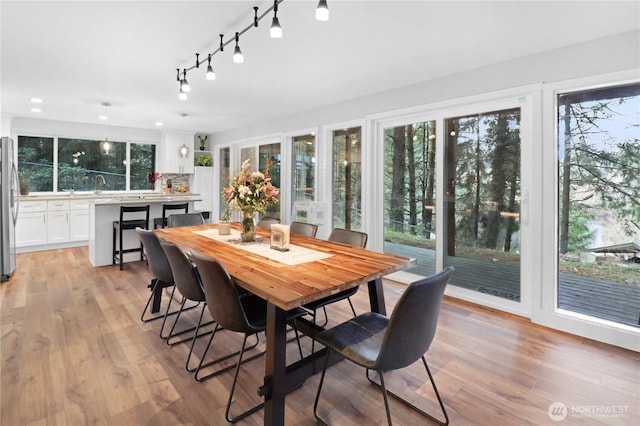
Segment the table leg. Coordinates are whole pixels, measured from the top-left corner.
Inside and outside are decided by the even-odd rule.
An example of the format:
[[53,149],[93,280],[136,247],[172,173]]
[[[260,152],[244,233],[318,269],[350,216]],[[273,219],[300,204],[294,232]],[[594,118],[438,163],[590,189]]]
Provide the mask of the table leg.
[[376,312],[381,314],[386,315],[386,309],[382,279],[379,278],[375,280],[368,283],[368,288],[371,312]]
[[267,312],[266,347],[266,351],[264,389],[265,405],[264,412],[264,425],[284,425],[285,395],[287,390],[286,387],[286,312],[271,303],[268,303]]

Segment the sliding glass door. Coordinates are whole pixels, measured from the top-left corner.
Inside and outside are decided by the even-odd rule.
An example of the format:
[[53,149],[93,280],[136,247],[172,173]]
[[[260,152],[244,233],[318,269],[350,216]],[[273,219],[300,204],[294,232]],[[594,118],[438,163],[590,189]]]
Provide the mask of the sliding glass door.
[[452,265],[456,267],[455,279],[450,283],[475,291],[518,302],[521,298],[520,279],[520,206],[521,201],[520,176],[520,135],[519,128],[521,117],[520,107],[495,111],[483,112],[445,119],[445,134],[447,138],[445,148],[445,226],[446,232],[445,265]]
[[427,276],[435,273],[436,229],[435,200],[436,166],[436,121],[426,121],[384,128],[384,251],[413,258],[417,260],[417,266],[407,271],[416,274]]

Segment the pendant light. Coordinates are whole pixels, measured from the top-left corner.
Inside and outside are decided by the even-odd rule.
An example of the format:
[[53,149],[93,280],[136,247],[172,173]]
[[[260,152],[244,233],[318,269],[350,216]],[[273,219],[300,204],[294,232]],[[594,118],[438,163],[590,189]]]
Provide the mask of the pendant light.
[[186,71],[186,69],[184,69],[183,72],[183,78],[181,81],[181,90],[184,92],[189,92],[190,90],[190,86],[187,80]]
[[100,143],[102,151],[104,154],[109,155],[111,146],[111,144],[108,139],[108,116],[107,112],[108,108],[111,104],[107,102],[103,102],[102,104],[105,108],[105,112],[104,116],[106,121],[105,126],[105,136],[104,140]]

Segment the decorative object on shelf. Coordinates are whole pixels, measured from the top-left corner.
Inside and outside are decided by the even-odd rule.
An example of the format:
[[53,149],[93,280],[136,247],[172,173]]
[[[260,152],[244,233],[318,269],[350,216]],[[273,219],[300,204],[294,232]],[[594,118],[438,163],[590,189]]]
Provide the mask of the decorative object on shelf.
[[277,203],[279,191],[273,186],[268,171],[271,165],[271,161],[267,162],[264,173],[259,171],[255,172],[251,170],[250,164],[250,160],[246,159],[242,164],[241,171],[234,177],[230,179],[228,187],[223,190],[222,194],[225,202],[229,203],[230,207],[242,212],[243,216],[241,237],[243,242],[255,241],[255,225],[253,219],[256,213],[264,214],[269,206]]
[[205,150],[206,144],[207,138],[208,140],[208,135],[204,135],[204,137],[200,135],[197,135],[200,145],[200,150],[203,151]]
[[212,165],[211,156],[207,154],[196,155],[196,165],[198,166],[207,167],[211,167]]
[[[260,21],[273,11],[273,16],[270,28],[270,36],[273,38],[282,38],[282,28],[277,15],[278,11],[278,6],[285,0],[274,0],[273,5],[267,8],[265,12],[261,14],[258,13],[258,7],[253,6],[254,14],[252,22],[240,31],[235,32],[234,36],[226,41],[224,41],[224,34],[220,34],[220,41],[219,46],[212,52],[208,54],[201,60],[199,59],[200,53],[196,53],[195,64],[187,68],[176,68],[177,74],[176,79],[179,85],[179,100],[187,100],[187,94],[191,89],[187,79],[187,72],[200,67],[201,64],[207,64],[205,78],[208,80],[216,80],[216,75],[211,64],[213,56],[224,51],[224,47],[235,42],[233,54],[233,59],[234,63],[244,63],[244,58],[239,46],[239,38],[249,30],[258,27]],[[329,18],[329,9],[327,4],[327,0],[319,0],[316,8],[315,15],[316,20],[321,21],[327,21]]]
[[290,242],[290,225],[272,224],[270,227],[271,231],[270,238],[271,243],[270,244],[271,249],[273,249],[284,252],[289,250]]

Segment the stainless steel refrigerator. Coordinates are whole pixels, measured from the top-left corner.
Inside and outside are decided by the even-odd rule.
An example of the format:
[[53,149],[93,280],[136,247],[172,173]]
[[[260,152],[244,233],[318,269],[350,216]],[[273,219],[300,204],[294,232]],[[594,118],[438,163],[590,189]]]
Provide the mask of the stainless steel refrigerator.
[[1,141],[0,152],[0,222],[0,281],[8,281],[15,270],[16,263],[15,228],[18,213],[19,197],[19,190],[18,173],[15,161],[15,146],[14,141],[10,138],[2,137]]

